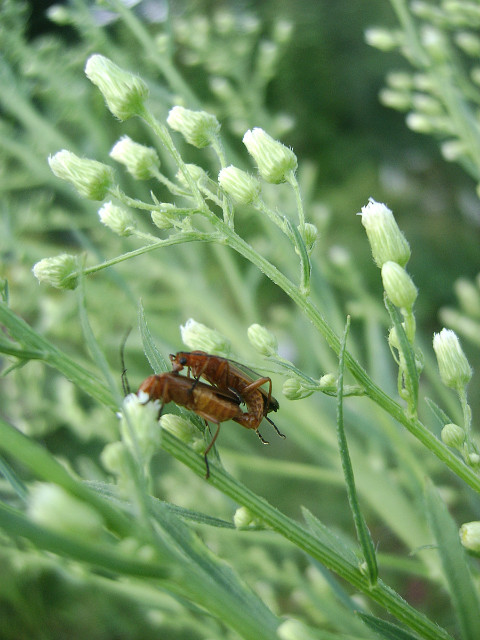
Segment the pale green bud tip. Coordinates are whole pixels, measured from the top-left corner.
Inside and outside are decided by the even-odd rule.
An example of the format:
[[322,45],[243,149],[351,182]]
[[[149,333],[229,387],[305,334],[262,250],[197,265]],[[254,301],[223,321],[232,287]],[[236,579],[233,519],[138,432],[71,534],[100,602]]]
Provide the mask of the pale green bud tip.
[[37,483],[32,489],[29,496],[28,513],[31,519],[42,526],[74,536],[93,538],[98,538],[101,534],[103,527],[103,520],[99,513],[86,503],[74,497],[57,485],[45,483]]
[[180,327],[181,335],[183,343],[192,350],[202,350],[212,354],[228,355],[230,352],[230,343],[222,334],[202,324],[197,322],[191,317],[185,325]]
[[211,144],[220,131],[220,125],[216,117],[212,114],[202,111],[193,111],[180,106],[176,106],[171,109],[167,118],[167,124],[174,130],[180,132],[188,143],[198,148],[202,148]]
[[441,432],[441,439],[447,446],[458,449],[462,446],[465,440],[465,431],[458,425],[450,423],[444,426]]
[[179,416],[172,414],[166,414],[162,416],[160,421],[161,427],[172,434],[184,443],[191,443],[197,431],[191,422]]
[[34,265],[32,270],[34,275],[38,281],[60,289],[73,289],[77,286],[78,280],[77,272],[78,268],[77,260],[75,256],[68,254],[62,254],[55,257],[47,258],[43,259]]
[[412,308],[417,296],[417,289],[412,280],[405,270],[395,262],[388,261],[383,264],[381,270],[382,280],[385,291],[388,297],[395,306],[409,310]]
[[467,549],[479,553],[480,551],[480,521],[473,521],[462,525],[459,532],[462,545]]
[[433,342],[433,346],[437,359],[441,379],[444,384],[451,388],[457,389],[465,387],[471,379],[472,374],[472,370],[462,349],[457,336],[454,331],[445,328],[439,333],[434,335]]
[[117,234],[121,236],[129,236],[135,228],[134,222],[129,213],[123,208],[113,204],[112,202],[106,202],[98,212],[101,222]]
[[246,205],[252,203],[257,199],[261,189],[259,181],[253,176],[232,165],[220,170],[218,177],[219,186],[237,203]]
[[314,392],[310,389],[305,389],[302,384],[300,380],[292,377],[287,379],[283,384],[282,391],[283,395],[289,400],[298,400],[309,396]]
[[310,628],[300,621],[292,618],[290,618],[282,622],[277,629],[277,635],[280,640],[296,640],[312,638],[312,634]]
[[242,506],[237,509],[233,517],[233,521],[236,528],[245,528],[256,524],[256,520],[255,517],[248,508]]
[[89,199],[94,200],[103,200],[106,196],[114,181],[114,173],[112,168],[104,164],[94,160],[81,158],[67,150],[61,150],[54,155],[49,157],[48,160],[52,172],[59,178],[70,182],[80,194]]
[[389,51],[395,48],[399,45],[399,39],[397,35],[388,29],[372,27],[365,30],[365,41],[371,46],[383,51]]
[[152,221],[155,226],[160,229],[163,230],[172,228],[173,224],[172,218],[169,214],[170,211],[175,211],[176,209],[175,205],[168,203],[161,203],[161,209],[157,211],[152,211],[151,216]]
[[409,245],[398,226],[391,210],[387,208],[385,204],[379,203],[370,198],[368,204],[362,208],[360,215],[362,223],[366,230],[368,239],[371,247],[373,258],[380,269],[384,263],[390,261],[395,262],[404,268],[410,257],[410,250]]
[[[305,223],[304,228],[304,239],[307,250],[310,253],[313,249],[317,239],[318,235],[318,230],[315,224],[309,223]],[[297,230],[301,231],[301,227],[299,225]]]
[[97,86],[102,93],[109,109],[114,116],[123,121],[135,115],[141,114],[144,109],[144,101],[147,97],[149,92],[148,87],[141,78],[120,68],[106,57],[96,54],[90,57],[86,63],[85,72],[90,81]]
[[262,128],[255,128],[252,130],[248,130],[243,137],[243,141],[249,153],[257,163],[257,167],[260,174],[266,182],[276,184],[286,181],[287,174],[295,171],[297,167],[297,158],[293,151],[269,135]]
[[264,327],[258,324],[252,324],[248,329],[247,333],[249,341],[255,349],[265,356],[275,356],[278,351],[278,343],[276,337]]
[[154,176],[160,165],[160,161],[155,149],[136,143],[127,136],[123,136],[114,146],[110,152],[111,157],[125,166],[130,174],[137,180],[145,180]]
[[118,441],[107,444],[101,452],[101,461],[105,469],[109,472],[115,475],[121,475],[130,473],[129,461],[128,460],[129,456],[127,448],[124,443],[120,441]]

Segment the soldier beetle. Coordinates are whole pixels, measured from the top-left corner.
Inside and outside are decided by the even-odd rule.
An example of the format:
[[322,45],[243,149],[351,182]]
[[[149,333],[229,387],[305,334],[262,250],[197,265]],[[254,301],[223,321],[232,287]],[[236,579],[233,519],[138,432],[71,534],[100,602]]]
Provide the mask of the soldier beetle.
[[[264,444],[268,444],[257,430],[264,416],[272,424],[279,436],[286,438],[266,414],[272,411],[278,411],[279,403],[272,395],[272,380],[268,377],[261,377],[253,378],[258,375],[249,369],[243,370],[241,365],[228,359],[198,350],[190,352],[179,352],[170,355],[173,370],[176,374],[185,367],[192,373],[195,380],[195,384],[199,384],[199,378],[203,377],[212,385],[224,394],[229,394],[240,402],[244,402],[248,410],[241,415],[232,419],[246,428],[255,430]],[[268,383],[268,392],[261,387]]]
[[172,401],[176,404],[192,411],[204,419],[206,423],[211,422],[217,425],[215,434],[206,448],[204,454],[206,469],[206,479],[210,478],[210,470],[207,456],[214,444],[219,434],[221,423],[230,419],[241,420],[244,414],[240,407],[239,402],[234,395],[224,394],[216,388],[180,375],[174,372],[169,372],[156,375],[151,375],[142,382],[138,390],[137,395],[143,392],[149,396],[147,401],[156,400],[161,400],[160,416],[165,405]]

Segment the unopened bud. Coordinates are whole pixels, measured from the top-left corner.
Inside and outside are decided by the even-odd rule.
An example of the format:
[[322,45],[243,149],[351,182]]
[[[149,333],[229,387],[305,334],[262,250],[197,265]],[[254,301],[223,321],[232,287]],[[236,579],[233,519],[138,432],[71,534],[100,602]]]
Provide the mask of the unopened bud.
[[313,389],[306,389],[299,378],[293,377],[284,381],[282,391],[283,395],[289,400],[297,400],[305,398],[313,394]]
[[251,156],[253,157],[257,164],[258,171],[265,181],[269,183],[277,184],[285,181],[287,174],[295,171],[297,167],[297,159],[293,151],[269,135],[262,128],[255,128],[252,130],[248,130],[243,137],[243,142]]
[[110,157],[122,164],[126,167],[128,172],[137,180],[146,180],[154,176],[160,165],[160,161],[157,152],[152,148],[137,143],[127,136],[123,136],[114,146],[110,152]]
[[480,521],[475,521],[466,523],[461,526],[459,531],[460,535],[461,543],[465,548],[476,553],[480,553]]
[[112,202],[106,202],[98,212],[101,222],[119,236],[129,236],[135,228],[133,219],[127,211],[121,207],[113,204]]
[[465,431],[458,425],[450,423],[444,426],[441,432],[441,439],[447,446],[458,449],[462,446],[465,440]]
[[45,258],[35,264],[32,270],[34,275],[38,281],[60,289],[72,289],[76,288],[78,281],[78,265],[76,256],[68,254],[61,254],[55,257]]
[[[206,173],[202,168],[197,165],[193,164],[186,164],[185,167],[193,181],[195,183],[199,186],[203,185],[208,181],[208,177]],[[188,182],[184,175],[183,171],[179,169],[176,174],[176,178],[181,185],[186,188],[189,188]]]
[[230,343],[224,336],[217,331],[197,322],[191,317],[185,325],[180,327],[181,334],[183,343],[192,350],[201,350],[213,354],[228,355],[230,351]]
[[417,289],[412,280],[403,267],[395,262],[388,261],[383,264],[381,270],[382,280],[385,291],[388,297],[395,306],[401,308],[410,310],[412,308],[418,293]]
[[48,160],[52,172],[59,178],[70,182],[80,194],[89,199],[94,200],[103,200],[107,195],[114,180],[114,173],[112,168],[104,164],[94,160],[81,158],[67,150],[61,150],[54,155],[49,157]]
[[218,134],[220,130],[220,125],[216,117],[212,114],[202,111],[193,111],[180,106],[176,106],[171,109],[167,118],[167,124],[174,130],[180,132],[188,143],[198,148],[202,148],[211,144]]
[[410,257],[410,249],[407,241],[401,232],[390,209],[387,208],[385,204],[379,203],[370,198],[368,204],[363,207],[360,214],[363,226],[365,227],[372,252],[373,258],[380,269],[384,263],[388,261],[393,261],[403,267],[406,265]]
[[259,181],[253,176],[232,165],[220,170],[218,177],[219,186],[237,203],[246,205],[252,203],[257,199],[261,189]]
[[445,328],[439,333],[434,335],[433,342],[433,346],[437,359],[441,380],[448,387],[456,389],[462,388],[466,386],[470,380],[472,375],[472,370],[462,349],[457,336],[454,331]]
[[140,115],[144,109],[144,102],[148,95],[149,91],[147,86],[141,78],[120,68],[109,59],[99,54],[93,54],[86,63],[85,72],[90,81],[97,86],[103,95],[109,109],[114,116],[123,121],[135,115]]
[[277,354],[278,350],[278,343],[276,337],[264,327],[258,324],[252,324],[247,331],[248,338],[253,347],[263,355],[268,356],[273,356]]

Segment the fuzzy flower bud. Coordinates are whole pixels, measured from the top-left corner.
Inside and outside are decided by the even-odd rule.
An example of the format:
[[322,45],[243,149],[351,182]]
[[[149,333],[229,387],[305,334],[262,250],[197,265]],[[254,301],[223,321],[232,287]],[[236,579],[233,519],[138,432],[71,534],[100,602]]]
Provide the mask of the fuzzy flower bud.
[[243,141],[249,153],[256,161],[258,170],[260,174],[266,182],[276,184],[284,182],[288,173],[296,170],[297,166],[297,159],[293,151],[269,135],[262,128],[255,128],[252,130],[248,130],[243,137]]
[[459,531],[460,535],[461,543],[465,548],[476,553],[480,553],[480,521],[475,521],[466,523],[461,526]]
[[[316,242],[318,235],[318,229],[314,224],[310,223],[305,223],[304,228],[304,239],[308,254],[312,251]],[[298,230],[300,231],[302,227],[298,226]]]
[[374,260],[380,269],[386,261],[393,261],[403,267],[406,265],[410,257],[410,249],[407,241],[401,232],[390,209],[385,205],[370,198],[368,204],[362,208],[360,215],[362,216],[362,223],[366,230],[372,253]]
[[78,269],[77,258],[69,254],[61,254],[57,256],[43,259],[35,264],[32,270],[34,275],[39,282],[43,282],[59,289],[72,289],[76,288],[78,281],[77,271]]
[[155,149],[136,143],[127,136],[123,136],[114,146],[110,152],[110,157],[122,164],[126,167],[128,172],[137,180],[146,180],[154,176],[160,165],[160,161]]
[[164,429],[186,444],[192,445],[193,449],[199,452],[204,450],[204,440],[199,436],[199,432],[190,421],[180,416],[172,414],[166,414],[161,417],[160,422],[162,429]]
[[467,359],[462,349],[457,336],[454,331],[445,328],[439,333],[434,335],[433,342],[433,346],[437,359],[441,380],[448,387],[456,389],[465,387],[471,379],[472,371]]
[[399,46],[401,40],[397,32],[383,28],[372,27],[365,30],[365,40],[367,44],[382,51],[389,51],[394,49]]
[[188,143],[198,148],[202,148],[211,144],[218,134],[220,130],[220,125],[217,119],[214,115],[204,111],[193,111],[180,106],[176,106],[171,109],[167,118],[167,124],[174,130],[180,132]]
[[125,397],[123,404],[120,425],[120,431],[123,441],[131,450],[135,451],[137,447],[146,462],[149,460],[155,452],[159,450],[161,442],[161,429],[159,428],[158,419],[159,405],[158,401],[152,402],[148,401],[148,396],[143,391],[138,394],[130,394]]
[[218,332],[202,324],[197,322],[191,317],[185,325],[180,327],[181,334],[183,343],[192,350],[202,350],[212,354],[228,355],[230,352],[230,344],[228,340]]
[[247,333],[249,341],[255,349],[265,356],[275,356],[278,351],[278,343],[276,337],[264,327],[258,324],[252,324],[248,329]]
[[242,506],[237,509],[233,517],[233,521],[236,528],[245,528],[257,524],[257,520],[255,516],[251,512],[248,508]]
[[283,384],[282,391],[283,395],[289,400],[297,400],[305,398],[313,394],[313,390],[304,388],[299,378],[293,377],[285,380]]
[[411,309],[417,297],[417,289],[412,280],[405,270],[397,262],[388,261],[383,264],[381,270],[382,280],[385,291],[388,297],[396,307],[406,309]]
[[232,165],[231,165],[219,171],[218,182],[223,191],[229,195],[236,203],[246,205],[255,201],[258,197],[261,187],[259,181],[253,176]]
[[151,212],[151,218],[154,225],[161,230],[170,229],[173,225],[172,219],[168,212],[177,210],[174,204],[168,203],[161,203],[161,210]]
[[441,439],[447,446],[458,449],[462,446],[465,440],[465,431],[458,425],[450,423],[444,426],[441,432]]
[[101,222],[119,236],[130,236],[135,227],[134,221],[128,212],[123,208],[113,204],[112,202],[106,202],[98,212]]
[[149,91],[147,86],[141,78],[120,68],[109,59],[99,54],[94,54],[87,60],[85,72],[90,81],[97,86],[103,95],[109,109],[114,116],[123,121],[135,115],[142,114],[144,107],[144,102],[148,95]]
[[89,199],[94,200],[102,200],[107,196],[109,188],[112,186],[114,179],[114,173],[112,168],[104,164],[94,160],[81,158],[67,150],[61,150],[54,155],[49,157],[48,160],[52,172],[59,178],[70,182],[80,194]]
[[98,539],[102,532],[104,523],[100,514],[88,504],[76,498],[57,485],[46,483],[37,483],[32,489],[29,496],[28,512],[33,521],[47,528],[72,536],[93,539]]

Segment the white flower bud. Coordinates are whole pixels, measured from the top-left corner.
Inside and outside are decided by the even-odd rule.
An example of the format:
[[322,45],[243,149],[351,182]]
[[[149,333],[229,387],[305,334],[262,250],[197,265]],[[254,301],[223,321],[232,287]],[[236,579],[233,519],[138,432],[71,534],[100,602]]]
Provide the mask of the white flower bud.
[[256,524],[256,518],[247,507],[242,506],[237,509],[233,517],[233,521],[236,528],[245,528]]
[[447,446],[458,449],[462,446],[465,441],[465,431],[458,425],[451,423],[444,426],[441,432],[441,439]]
[[297,166],[297,159],[293,151],[267,134],[262,128],[255,128],[252,130],[248,130],[243,137],[243,141],[248,151],[257,163],[257,167],[260,174],[266,182],[276,184],[284,182],[287,174],[296,170]]
[[417,289],[412,280],[403,267],[395,262],[388,261],[383,264],[381,270],[382,280],[385,291],[388,297],[395,306],[405,309],[411,309],[416,299],[418,293]]
[[202,350],[212,354],[228,355],[230,352],[230,343],[225,337],[218,332],[202,324],[197,322],[191,317],[185,325],[180,327],[181,334],[183,343],[189,348],[193,350]]
[[160,205],[162,209],[158,211],[151,211],[151,218],[154,225],[159,229],[164,230],[172,228],[173,224],[171,216],[169,215],[169,211],[175,211],[176,209],[175,205],[168,203],[163,203]]
[[261,187],[259,181],[253,176],[232,165],[231,165],[219,171],[218,180],[220,186],[236,203],[246,205],[255,201],[258,197]]
[[160,161],[157,152],[152,148],[136,143],[127,136],[123,136],[114,146],[110,152],[110,157],[124,165],[129,173],[137,180],[146,180],[154,176],[160,165]]
[[456,389],[462,388],[466,386],[470,380],[472,375],[472,370],[462,349],[457,336],[453,331],[445,328],[439,333],[434,335],[433,342],[433,346],[437,359],[441,380],[448,387]]
[[[145,461],[149,460],[153,454],[159,450],[161,443],[161,430],[158,423],[159,401],[145,401],[144,394],[141,393],[137,395],[132,393],[126,396],[123,402],[120,424],[120,431],[124,443],[134,452],[138,446],[138,448]],[[131,439],[135,437],[135,443]]]
[[466,523],[461,526],[459,531],[460,535],[461,543],[465,548],[476,553],[480,553],[480,521],[475,521]]
[[282,392],[285,397],[290,400],[297,400],[305,398],[309,396],[313,393],[312,389],[305,389],[302,384],[299,378],[293,377],[284,381],[282,389]]
[[368,204],[362,208],[361,213],[362,218],[362,223],[366,230],[372,253],[374,260],[380,269],[386,261],[393,261],[403,267],[406,265],[410,257],[410,251],[409,244],[400,230],[390,209],[388,209],[384,204],[376,202],[371,197]]
[[253,347],[263,355],[268,356],[275,356],[278,351],[278,343],[276,337],[264,327],[258,324],[252,324],[247,331],[248,338]]
[[174,130],[180,132],[188,143],[198,148],[202,148],[211,144],[218,134],[220,130],[220,125],[216,117],[212,114],[202,111],[193,111],[180,106],[176,106],[171,109],[167,118],[167,124]]
[[44,527],[72,536],[91,539],[97,539],[101,536],[104,524],[101,516],[93,507],[73,496],[57,485],[46,483],[39,483],[33,486],[29,496],[28,513],[32,520]]
[[76,288],[78,281],[77,271],[78,267],[77,258],[69,254],[61,254],[57,256],[43,259],[35,264],[32,270],[34,275],[39,282],[43,282],[58,289],[72,289]]
[[98,212],[99,217],[102,223],[109,228],[119,236],[129,236],[135,228],[135,225],[133,219],[127,211],[121,207],[113,204],[112,202],[106,202]]
[[114,180],[114,173],[112,168],[104,164],[94,160],[81,158],[67,150],[61,150],[54,155],[49,157],[48,160],[52,172],[59,178],[70,182],[80,194],[89,199],[94,200],[103,200],[107,195]]
[[98,54],[93,54],[86,63],[85,72],[90,81],[98,87],[102,93],[109,109],[114,116],[123,121],[135,115],[141,115],[144,109],[144,102],[148,95],[149,91],[147,86],[141,78],[120,68],[109,59]]

